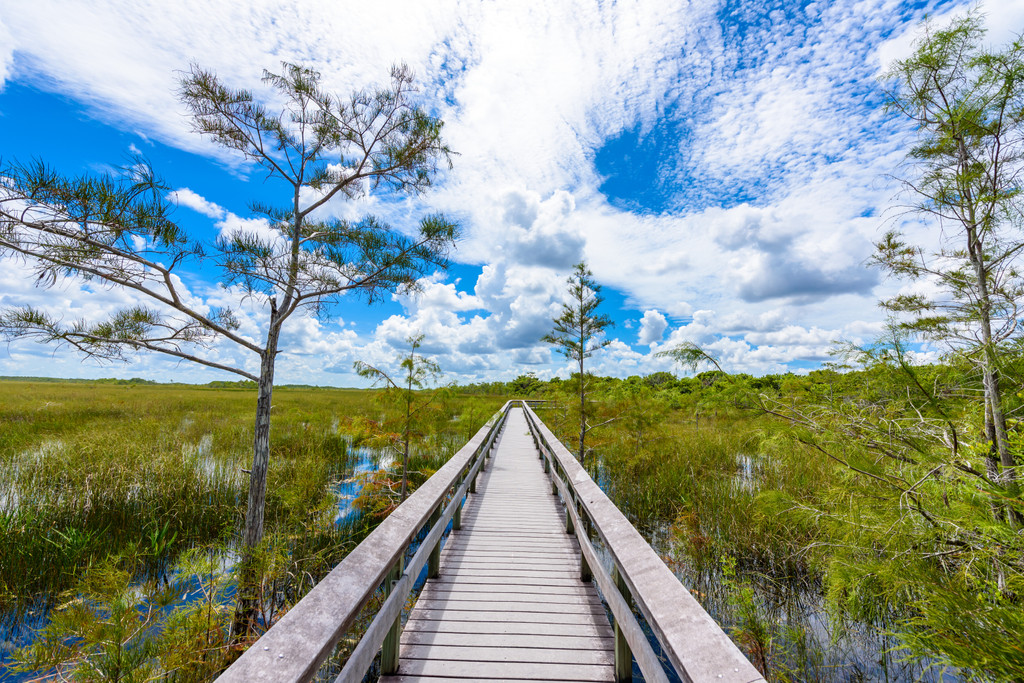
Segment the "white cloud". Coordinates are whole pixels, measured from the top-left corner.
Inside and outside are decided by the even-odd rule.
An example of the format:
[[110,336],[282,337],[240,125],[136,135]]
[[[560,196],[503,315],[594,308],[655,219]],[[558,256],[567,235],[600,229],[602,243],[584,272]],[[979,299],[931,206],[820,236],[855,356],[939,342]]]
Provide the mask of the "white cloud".
[[14,56],[14,42],[13,37],[5,24],[3,16],[0,14],[0,92],[2,92],[5,84],[10,75],[13,64]]
[[665,331],[668,327],[668,323],[664,315],[654,309],[645,311],[641,320],[640,329],[638,337],[638,343],[642,345],[649,345],[661,341]]
[[[420,298],[402,298],[403,311],[360,338],[350,328],[297,323],[294,373],[312,373],[319,357],[346,379],[354,356],[365,354],[382,362],[413,332],[425,333],[450,369],[476,378],[515,371],[515,364],[541,364],[541,374],[563,365],[538,339],[549,330],[564,289],[564,271],[584,257],[601,283],[625,293],[629,305],[645,312],[638,335],[649,353],[630,351],[620,339],[599,360],[611,374],[667,368],[656,349],[686,339],[713,347],[736,369],[774,371],[799,358],[818,358],[833,336],[867,337],[879,328],[875,298],[902,285],[879,282],[863,265],[895,187],[881,178],[903,158],[906,131],[878,113],[878,56],[896,54],[924,10],[887,0],[821,4],[765,18],[752,9],[746,32],[732,32],[718,18],[719,2],[484,3],[467,0],[349,5],[323,1],[200,2],[86,3],[0,1],[0,83],[15,79],[77,99],[103,120],[179,148],[240,162],[189,131],[188,118],[175,97],[177,71],[195,60],[238,87],[256,87],[258,97],[274,97],[259,86],[260,69],[288,60],[318,65],[327,88],[340,91],[385,80],[388,64],[405,59],[419,73],[423,101],[445,118],[448,143],[460,154],[445,182],[422,197],[390,202],[372,193],[323,208],[320,217],[356,218],[372,210],[407,232],[410,217],[439,207],[461,218],[467,234],[455,259],[484,266],[471,292],[436,276],[425,280]],[[595,153],[624,132],[651,141],[660,132],[669,151],[659,163],[659,178],[674,195],[662,211],[631,212],[604,195]],[[212,218],[222,235],[239,230],[275,237],[265,219],[240,217],[184,187],[172,193],[178,204]],[[1024,0],[985,3],[992,26],[1024,28]],[[211,289],[200,294],[209,305],[234,294]],[[259,334],[258,310],[246,315],[247,334]],[[670,332],[664,315],[693,321]]]
[[179,206],[183,206],[213,219],[221,219],[225,217],[226,213],[225,209],[201,196],[188,188],[181,188],[168,193],[168,200]]

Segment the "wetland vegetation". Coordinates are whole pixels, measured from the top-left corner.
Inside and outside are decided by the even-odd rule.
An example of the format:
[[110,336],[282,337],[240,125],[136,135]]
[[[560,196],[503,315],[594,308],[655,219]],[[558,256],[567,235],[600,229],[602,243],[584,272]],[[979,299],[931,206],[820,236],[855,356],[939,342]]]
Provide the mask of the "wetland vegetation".
[[[208,680],[230,660],[229,630],[240,535],[243,528],[252,436],[251,409],[257,388],[249,383],[219,383],[215,386],[156,385],[140,382],[28,382],[8,380],[0,383],[0,589],[5,669],[12,664],[17,647],[23,673],[3,672],[19,681],[56,671],[76,680]],[[275,394],[272,454],[266,510],[267,534],[259,555],[259,622],[264,629],[326,574],[397,502],[389,456],[358,444],[382,445],[390,438],[391,414],[375,392],[283,386]],[[423,421],[430,434],[410,459],[410,485],[419,485],[478,428],[504,399],[444,397]]]
[[[624,379],[592,378],[588,410],[609,423],[592,431],[588,463],[596,479],[770,680],[1003,680],[1021,670],[1019,598],[1022,548],[1011,517],[995,518],[992,505],[1020,505],[1004,491],[970,473],[984,472],[983,417],[975,408],[978,378],[968,365],[903,367],[893,348],[857,370],[757,377],[711,372],[681,379],[667,373]],[[229,661],[233,570],[244,512],[253,387],[4,381],[0,402],[3,468],[0,548],[6,664],[20,645],[21,681],[60,667],[67,676],[84,680],[208,680]],[[282,387],[276,393],[266,537],[261,554],[261,622],[264,628],[299,598],[398,503],[399,461],[386,453],[367,460],[356,444],[381,446],[400,435],[402,410],[371,391]],[[545,398],[538,414],[573,445],[578,435],[576,379],[541,382],[525,375],[512,382],[462,387],[447,393],[423,419],[410,460],[410,487],[420,485],[509,395]],[[925,388],[958,432],[957,459],[933,430],[937,408],[916,395]],[[871,454],[868,430],[886,428],[886,446],[904,454],[894,462]],[[894,476],[916,487],[896,495]],[[1016,382],[1018,364],[1007,364],[1005,379]]]

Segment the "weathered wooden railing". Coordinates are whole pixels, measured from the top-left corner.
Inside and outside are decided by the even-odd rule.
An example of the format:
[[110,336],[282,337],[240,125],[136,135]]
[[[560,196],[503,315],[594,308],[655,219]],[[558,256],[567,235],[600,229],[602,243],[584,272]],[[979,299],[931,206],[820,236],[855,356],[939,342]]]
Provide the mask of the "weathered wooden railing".
[[[437,576],[442,536],[449,523],[456,529],[460,528],[462,503],[467,493],[475,493],[477,475],[483,469],[511,405],[509,401],[489,425],[484,427],[440,469],[391,514],[331,572],[232,665],[218,680],[227,683],[309,681],[328,658],[362,609],[386,579],[388,595],[335,682],[348,683],[361,681],[378,651],[382,652],[382,672],[393,673],[398,663],[398,641],[402,608],[424,566],[428,566],[428,576]],[[407,566],[402,566],[411,542],[429,521],[430,530]]]
[[[539,419],[529,406],[523,405],[540,456],[552,482],[552,493],[560,496],[566,508],[566,532],[576,534],[581,550],[581,581],[596,580],[614,617],[616,681],[632,681],[632,657],[636,660],[646,682],[667,682],[669,678],[633,611],[632,604],[638,608],[677,675],[683,681],[716,681],[746,683],[765,680],[719,626],[681,584],[656,553],[587,473],[576,459]],[[600,539],[612,561],[612,573],[605,571],[590,539],[591,529]]]

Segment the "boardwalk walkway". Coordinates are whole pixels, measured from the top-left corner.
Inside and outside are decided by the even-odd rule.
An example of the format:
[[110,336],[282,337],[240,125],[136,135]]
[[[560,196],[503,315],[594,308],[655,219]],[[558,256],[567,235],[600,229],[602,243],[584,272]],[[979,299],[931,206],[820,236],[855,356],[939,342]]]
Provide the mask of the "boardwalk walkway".
[[427,583],[403,631],[399,675],[380,679],[391,682],[421,681],[432,683],[467,679],[609,681],[614,679],[613,633],[594,584],[579,581],[579,550],[574,536],[565,533],[564,514],[536,451],[522,409],[513,407],[499,443],[479,484],[479,495],[469,496],[462,518],[462,528],[451,535],[441,555],[440,577]]
[[[522,401],[512,400],[399,506],[221,676],[219,683],[303,683],[329,679],[325,664],[336,670],[339,643],[344,643],[345,659],[334,683],[360,683],[377,660],[385,682],[466,683],[473,681],[630,681],[637,666],[648,683],[669,683],[673,680],[715,683],[765,683],[763,678],[539,417]],[[403,628],[402,616],[417,579],[425,568],[429,578]],[[348,641],[361,613],[375,601],[373,620]],[[455,526],[442,550],[442,536],[451,523]]]

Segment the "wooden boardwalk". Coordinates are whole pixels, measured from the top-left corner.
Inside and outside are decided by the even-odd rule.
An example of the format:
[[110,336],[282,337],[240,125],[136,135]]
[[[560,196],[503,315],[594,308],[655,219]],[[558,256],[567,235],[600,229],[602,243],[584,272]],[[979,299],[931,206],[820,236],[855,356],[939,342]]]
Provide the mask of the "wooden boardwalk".
[[499,444],[479,482],[478,494],[469,496],[462,517],[462,529],[452,533],[441,554],[440,577],[428,582],[411,613],[403,633],[398,675],[381,677],[381,681],[438,683],[473,680],[509,680],[610,681],[614,679],[614,649],[612,629],[594,583],[580,581],[580,553],[575,537],[565,532],[563,508],[551,488],[521,409],[512,408]]

